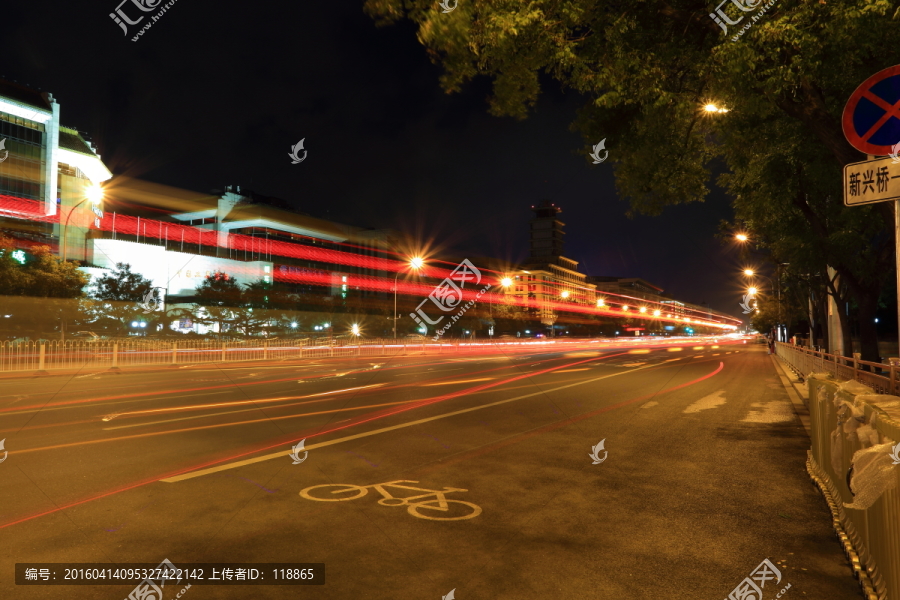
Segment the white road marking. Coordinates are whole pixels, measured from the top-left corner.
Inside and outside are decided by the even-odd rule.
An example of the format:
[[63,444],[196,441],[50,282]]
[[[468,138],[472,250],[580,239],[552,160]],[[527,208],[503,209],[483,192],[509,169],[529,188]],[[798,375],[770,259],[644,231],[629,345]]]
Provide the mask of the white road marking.
[[650,401],[641,406],[640,408],[651,408],[658,405],[660,403],[656,401]]
[[459,384],[471,383],[485,381],[489,381],[495,379],[495,377],[486,377],[484,378],[480,378],[464,380],[457,380],[442,382],[424,384],[420,384],[421,387],[430,386],[437,386]]
[[[508,403],[578,386],[584,385],[609,378],[633,373],[655,365],[648,366],[603,376],[583,381],[568,384],[547,390],[543,390],[507,399],[450,412],[409,422],[313,444],[304,445],[306,451],[312,450],[417,425]],[[287,456],[293,452],[290,448],[282,451],[186,473],[159,480],[163,482],[172,483],[261,462]]]
[[751,404],[751,409],[747,416],[741,422],[768,423],[791,422],[794,418],[794,414],[790,406],[786,403],[782,401],[773,401],[764,403],[755,403]]
[[698,413],[703,410],[712,409],[726,403],[726,401],[723,395],[725,390],[720,390],[696,401],[687,407],[683,412],[687,414],[694,413]]

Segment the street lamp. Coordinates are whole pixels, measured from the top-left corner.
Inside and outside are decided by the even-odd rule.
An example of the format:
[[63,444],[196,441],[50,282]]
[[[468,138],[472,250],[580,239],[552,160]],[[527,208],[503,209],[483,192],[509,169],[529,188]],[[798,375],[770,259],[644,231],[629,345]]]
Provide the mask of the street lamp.
[[777,326],[779,333],[778,337],[780,338],[781,324],[781,303],[780,280],[780,267],[789,265],[791,263],[778,263],[777,269],[779,274],[779,281],[777,287],[774,281],[766,276],[756,273],[750,269],[745,269],[744,274],[748,276],[759,276],[769,281],[773,289],[777,291],[778,321]]
[[[394,283],[394,302],[393,335],[395,340],[397,337],[397,330],[396,326],[397,318],[397,280],[402,271],[398,271]],[[424,260],[419,257],[413,257],[408,263],[411,269],[417,271],[424,266]]]
[[563,290],[561,293],[561,297],[564,299],[566,299],[569,297],[570,293],[568,290]]
[[727,113],[731,109],[723,108],[725,107],[720,107],[713,103],[707,103],[702,109],[707,113]]
[[734,236],[736,240],[741,242],[745,242],[749,239],[747,235],[743,233],[739,233]]
[[[513,285],[513,280],[509,277],[505,277],[500,280],[501,286],[506,289]],[[493,332],[494,323],[492,315],[492,302],[488,300],[489,307],[489,311],[491,323],[491,327],[489,330],[489,338],[492,338]]]
[[61,231],[61,236],[63,240],[61,259],[65,262],[67,251],[67,240],[66,233],[69,220],[72,215],[78,207],[86,201],[90,201],[95,205],[99,204],[102,200],[104,195],[103,189],[98,185],[92,183],[85,191],[85,198],[73,206],[66,218]]

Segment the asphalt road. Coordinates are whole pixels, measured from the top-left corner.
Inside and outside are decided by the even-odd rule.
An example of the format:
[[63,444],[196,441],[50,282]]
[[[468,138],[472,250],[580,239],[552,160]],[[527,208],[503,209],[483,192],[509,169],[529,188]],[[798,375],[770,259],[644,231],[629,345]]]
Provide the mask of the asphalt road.
[[[762,598],[769,600],[790,584],[783,597],[840,600],[862,598],[832,530],[830,513],[803,468],[809,440],[762,345],[690,342],[677,348],[616,348],[477,355],[339,359],[193,367],[115,373],[86,371],[64,376],[0,379],[0,439],[6,438],[7,460],[0,464],[0,599],[122,599],[135,585],[15,586],[14,563],[205,563],[326,563],[324,586],[166,586],[164,598],[215,599],[440,599],[454,589],[457,600],[538,598],[722,600],[767,557],[780,570],[781,582],[768,581]],[[301,438],[309,454],[297,465],[288,454]],[[603,440],[597,465],[588,454]]]

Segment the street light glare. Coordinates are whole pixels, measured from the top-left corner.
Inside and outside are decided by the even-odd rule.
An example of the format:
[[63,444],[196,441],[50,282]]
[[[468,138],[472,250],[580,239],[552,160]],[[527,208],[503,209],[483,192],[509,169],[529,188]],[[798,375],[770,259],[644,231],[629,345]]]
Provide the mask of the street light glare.
[[748,240],[748,236],[746,234],[740,233],[735,235],[736,240],[737,240],[741,242],[745,242]]
[[419,257],[415,257],[410,260],[410,266],[414,269],[421,269],[424,264],[424,260]]
[[513,282],[511,278],[507,277],[503,277],[505,278],[501,279],[501,284],[503,287],[507,287],[511,286]]
[[758,290],[754,287],[750,287],[748,290],[748,294],[752,296],[756,294]]
[[704,106],[704,110],[709,113],[718,112],[718,107],[714,104],[711,103]]
[[745,275],[750,276],[754,275],[754,271],[751,269],[745,269],[744,272]]
[[98,185],[89,185],[85,190],[85,195],[92,203],[97,204],[103,199],[104,195],[103,189]]
[[568,298],[570,294],[569,295],[569,291],[565,290],[561,292],[561,297],[564,298]]
[[360,328],[358,324],[353,324],[351,327],[351,333],[356,336],[360,336]]
[[597,307],[604,307],[605,305],[605,303],[603,299],[598,299],[597,302]]

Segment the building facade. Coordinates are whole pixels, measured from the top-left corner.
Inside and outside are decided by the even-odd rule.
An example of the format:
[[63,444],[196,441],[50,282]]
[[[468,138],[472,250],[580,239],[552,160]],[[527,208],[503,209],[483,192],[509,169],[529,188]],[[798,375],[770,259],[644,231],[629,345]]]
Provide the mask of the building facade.
[[[46,244],[70,258],[83,260],[90,224],[96,222],[103,210],[102,198],[96,192],[98,186],[112,177],[111,173],[89,142],[77,130],[60,126],[60,106],[52,95],[10,81],[0,80],[0,229],[24,243]],[[39,218],[22,219],[33,214]]]
[[528,260],[512,274],[513,283],[505,292],[525,302],[543,324],[552,327],[558,319],[561,303],[585,306],[596,306],[596,285],[587,281],[587,275],[578,271],[578,262],[563,256],[564,246],[564,224],[559,218],[562,209],[547,200],[531,208],[535,215],[530,222],[530,255]]

